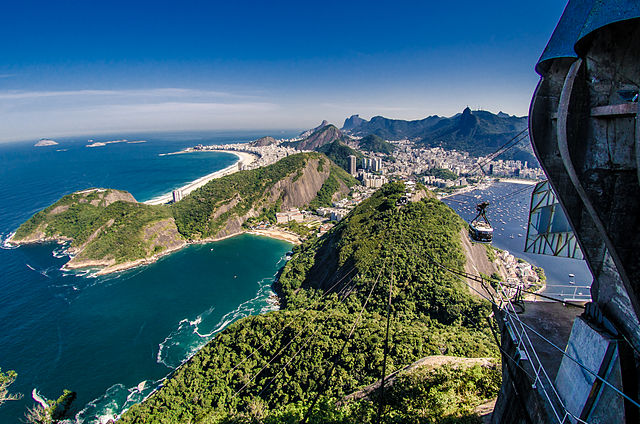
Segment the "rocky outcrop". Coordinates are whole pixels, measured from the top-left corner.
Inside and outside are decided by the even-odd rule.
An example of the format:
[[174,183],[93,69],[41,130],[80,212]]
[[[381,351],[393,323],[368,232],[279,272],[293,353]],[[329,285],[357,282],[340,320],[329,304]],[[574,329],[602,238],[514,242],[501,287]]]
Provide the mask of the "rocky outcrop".
[[109,255],[99,259],[92,258],[87,255],[85,249],[101,231],[113,225],[113,220],[110,220],[106,225],[99,228],[90,238],[90,239],[79,248],[74,248],[72,253],[77,254],[63,267],[66,269],[101,268],[99,274],[105,274],[131,268],[140,265],[154,262],[162,256],[186,246],[187,242],[178,231],[173,217],[162,220],[145,225],[140,231],[141,241],[145,249],[146,253],[145,257],[123,262],[118,262],[115,257]]
[[[271,207],[279,201],[281,202],[281,210],[286,210],[292,208],[303,208],[316,198],[318,192],[330,174],[330,166],[319,167],[321,158],[314,158],[308,160],[305,166],[302,170],[287,177],[275,183],[265,195],[264,201],[241,216],[231,214],[224,226],[215,236],[216,240],[236,235],[244,231],[243,224],[248,218],[257,217],[262,209]],[[241,194],[239,194],[216,210],[214,218],[232,210],[239,202]],[[341,182],[340,194],[348,193],[349,189],[345,184]]]
[[327,120],[323,120],[320,125],[312,129],[310,129],[305,131],[300,134],[300,137],[304,138],[308,137],[315,132],[316,132],[321,129],[330,124],[329,123]]
[[[484,367],[490,367],[495,366],[496,358],[471,358],[440,355],[436,355],[423,358],[401,369],[390,374],[385,377],[385,387],[392,387],[399,375],[408,374],[416,371],[420,369],[433,369],[441,367],[445,365],[450,365],[454,367],[470,367],[477,365]],[[342,403],[368,398],[373,393],[380,388],[380,381],[376,382],[358,391],[344,397]]]
[[343,125],[342,130],[347,131],[358,129],[362,124],[367,122],[367,121],[363,119],[358,115],[356,114],[346,119]]
[[251,146],[255,147],[259,147],[268,146],[273,144],[277,144],[278,141],[274,138],[270,136],[266,136],[258,139],[250,143]]
[[33,146],[38,147],[42,147],[58,145],[58,144],[60,144],[55,141],[50,139],[41,139]]

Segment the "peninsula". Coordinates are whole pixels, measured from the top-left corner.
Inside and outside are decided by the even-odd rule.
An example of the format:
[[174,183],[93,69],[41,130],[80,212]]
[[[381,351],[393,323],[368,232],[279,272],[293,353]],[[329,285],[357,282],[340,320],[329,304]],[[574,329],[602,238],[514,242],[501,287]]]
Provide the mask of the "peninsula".
[[197,185],[183,200],[169,205],[139,204],[129,192],[111,189],[94,188],[69,194],[47,208],[37,213],[18,228],[7,243],[15,245],[46,242],[68,243],[67,252],[71,257],[65,269],[98,268],[101,274],[118,271],[153,262],[160,257],[189,244],[220,240],[250,230],[245,224],[248,220],[263,220],[279,211],[308,206],[320,196],[330,200],[343,196],[358,182],[320,153],[301,153],[286,157],[269,166],[238,172]]

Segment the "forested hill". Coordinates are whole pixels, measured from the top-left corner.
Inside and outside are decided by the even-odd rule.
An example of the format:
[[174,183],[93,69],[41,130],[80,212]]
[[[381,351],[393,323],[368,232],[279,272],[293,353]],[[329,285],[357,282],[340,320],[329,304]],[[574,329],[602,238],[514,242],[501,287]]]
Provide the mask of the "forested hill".
[[323,155],[315,152],[292,155],[266,167],[243,171],[210,181],[175,204],[153,206],[136,202],[130,193],[111,189],[89,189],[67,195],[51,206],[37,213],[18,228],[10,243],[23,244],[55,240],[69,242],[69,252],[75,255],[65,266],[69,268],[98,267],[104,272],[113,272],[156,260],[161,255],[180,248],[192,241],[211,240],[242,233],[246,221],[275,219],[275,212],[293,207],[328,206],[338,196],[346,194],[357,181]]
[[400,374],[394,385],[386,391],[384,419],[377,419],[377,395],[343,401],[344,397],[379,380],[383,366],[387,300],[391,282],[391,315],[386,373],[390,373],[429,355],[445,355],[463,357],[497,357],[484,321],[490,310],[487,304],[470,296],[467,287],[434,264],[430,258],[452,268],[462,269],[465,260],[459,236],[464,223],[451,209],[436,199],[428,198],[400,207],[396,203],[406,190],[401,182],[387,185],[357,207],[329,233],[295,248],[293,257],[283,269],[276,288],[282,299],[282,310],[240,320],[228,327],[171,376],[160,390],[143,403],[132,407],[119,422],[126,423],[298,423],[309,412],[309,423],[437,422],[474,423],[473,407],[497,395],[500,372],[494,367],[444,367],[413,374]]
[[[374,117],[368,121],[356,116],[346,119],[342,130],[354,136],[366,136],[370,134],[374,134],[388,140],[410,139],[419,145],[466,151],[475,156],[487,155],[495,151],[502,145],[527,127],[527,117],[512,116],[501,112],[497,114],[480,110],[472,111],[467,107],[463,112],[450,117],[430,116],[424,119],[411,121],[390,119],[379,116]],[[525,140],[516,147],[503,155],[501,159],[516,159],[529,161],[533,166],[538,166],[529,142]]]

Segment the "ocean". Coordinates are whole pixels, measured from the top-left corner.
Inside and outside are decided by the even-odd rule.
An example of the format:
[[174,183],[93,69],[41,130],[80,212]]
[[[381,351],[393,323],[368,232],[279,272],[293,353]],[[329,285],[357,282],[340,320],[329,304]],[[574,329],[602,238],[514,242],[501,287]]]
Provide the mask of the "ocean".
[[[157,263],[115,274],[98,277],[88,272],[64,272],[59,269],[67,260],[57,244],[37,245],[0,249],[0,369],[17,371],[19,377],[10,390],[24,395],[23,400],[4,403],[0,408],[0,423],[19,422],[28,406],[35,404],[30,395],[34,388],[47,399],[56,399],[64,389],[76,390],[75,423],[105,422],[150,394],[165,377],[227,325],[237,319],[270,310],[267,300],[276,273],[283,264],[291,244],[258,236],[243,235],[214,243],[190,246],[160,259]],[[0,242],[33,214],[70,192],[91,187],[110,187],[129,191],[140,201],[149,200],[235,162],[236,156],[218,152],[200,152],[181,155],[159,156],[198,144],[217,144],[254,140],[265,133],[244,132],[240,133],[208,133],[118,134],[108,137],[81,137],[60,139],[58,146],[34,147],[34,142],[0,144]],[[568,283],[568,273],[574,273],[577,285],[590,286],[591,277],[584,261],[528,254],[523,252],[530,192],[530,190],[496,201],[488,210],[496,230],[494,245],[544,268],[548,278],[549,290]],[[520,189],[518,184],[498,183],[485,190],[445,201],[467,220],[472,219],[477,199],[496,199]],[[116,143],[94,148],[85,147],[89,138],[99,142],[119,139],[142,140],[146,143]],[[289,137],[294,133],[281,133],[274,136]]]
[[[156,263],[115,274],[97,277],[89,272],[66,272],[59,270],[67,259],[57,244],[37,245],[0,249],[0,369],[15,370],[19,376],[9,391],[24,394],[23,400],[7,402],[0,407],[0,423],[20,422],[28,406],[35,404],[30,394],[34,388],[46,399],[56,399],[65,388],[77,392],[79,398],[74,403],[76,423],[105,422],[151,393],[166,376],[228,324],[240,318],[272,309],[266,300],[271,292],[270,286],[291,245],[285,242],[252,235],[243,235],[218,242],[191,246],[163,258]],[[234,155],[217,152],[200,152],[181,155],[158,156],[198,144],[218,144],[253,140],[266,134],[254,132],[211,133],[123,134],[56,139],[57,146],[33,147],[35,141],[0,144],[0,241],[4,241],[21,223],[65,194],[91,187],[108,187],[130,191],[138,201],[145,201],[168,192],[200,177],[233,164],[238,159]],[[145,143],[115,143],[93,148],[85,147],[89,137],[96,142],[123,139]],[[295,134],[283,132],[273,136],[289,137]]]

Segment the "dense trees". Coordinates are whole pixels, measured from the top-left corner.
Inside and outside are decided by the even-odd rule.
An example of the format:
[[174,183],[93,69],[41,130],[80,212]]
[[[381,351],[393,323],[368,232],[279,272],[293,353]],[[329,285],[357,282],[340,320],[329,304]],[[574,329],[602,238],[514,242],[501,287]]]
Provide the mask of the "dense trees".
[[[394,283],[389,351],[386,368],[389,373],[428,355],[483,357],[497,355],[484,322],[489,312],[488,305],[470,296],[465,286],[439,267],[433,261],[461,270],[464,262],[459,236],[463,223],[449,207],[432,198],[400,207],[395,204],[404,193],[403,183],[387,185],[356,208],[328,234],[297,247],[281,274],[277,288],[283,301],[283,310],[241,320],[229,326],[174,374],[157,393],[142,404],[134,406],[122,419],[123,423],[232,422],[298,422],[316,395],[321,396],[310,422],[373,422],[375,409],[374,398],[353,402],[339,402],[344,396],[378,380],[382,369],[387,295],[392,278]],[[487,368],[440,370],[402,377],[391,391],[385,421],[390,422],[434,422],[445,419],[455,422],[472,422],[471,406],[495,395],[500,372]],[[410,398],[414,400],[411,408],[399,407]]]
[[11,370],[3,373],[0,368],[0,406],[7,401],[22,399],[22,394],[9,393],[9,386],[14,383],[17,377],[17,373],[15,371]]
[[339,140],[335,140],[320,147],[316,150],[323,153],[333,161],[337,165],[344,170],[348,172],[350,167],[349,156],[351,155],[356,156],[358,163],[363,157],[362,153],[351,148]]
[[359,142],[359,148],[366,151],[383,153],[389,155],[391,155],[395,149],[394,145],[386,141],[377,135],[371,134],[362,138]]
[[118,263],[149,257],[152,243],[144,238],[141,230],[149,224],[171,218],[171,212],[166,206],[155,206],[124,201],[116,201],[105,206],[99,201],[114,189],[85,193],[75,193],[65,196],[57,202],[36,214],[18,228],[15,235],[16,239],[30,236],[41,229],[46,224],[44,231],[46,237],[72,240],[70,248],[82,248],[77,259],[93,259],[112,258]]
[[[70,247],[78,249],[77,260],[114,260],[116,264],[146,258],[169,248],[159,242],[179,245],[183,237],[192,240],[215,237],[231,218],[244,217],[252,209],[262,212],[258,219],[252,219],[248,224],[262,220],[275,221],[275,213],[280,211],[282,201],[278,198],[273,199],[271,191],[277,183],[287,178],[295,181],[303,175],[304,168],[312,160],[318,160],[318,171],[328,167],[329,176],[311,204],[315,207],[330,204],[333,196],[342,186],[351,187],[358,182],[320,153],[302,153],[287,157],[269,166],[237,173],[211,181],[179,202],[170,206],[135,203],[128,193],[109,189],[91,190],[66,195],[54,204],[36,214],[18,228],[15,237],[17,241],[31,237],[35,239],[52,238],[72,241]],[[144,230],[156,222],[174,219],[179,235],[169,222],[165,236],[160,237],[152,231],[145,235]],[[108,204],[103,200],[112,193],[118,193],[122,197],[130,196],[131,201],[116,201]]]

